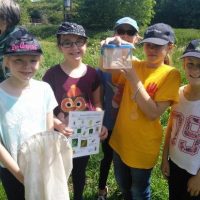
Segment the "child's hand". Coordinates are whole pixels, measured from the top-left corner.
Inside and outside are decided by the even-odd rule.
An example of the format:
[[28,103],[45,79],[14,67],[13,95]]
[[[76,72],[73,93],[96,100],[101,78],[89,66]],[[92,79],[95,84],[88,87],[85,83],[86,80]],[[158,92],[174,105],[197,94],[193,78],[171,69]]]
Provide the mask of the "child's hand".
[[104,126],[103,125],[100,133],[99,136],[101,141],[102,140],[106,139],[108,135],[108,131],[106,127]]
[[188,180],[188,186],[187,190],[190,194],[192,196],[196,196],[200,195],[200,174],[198,174],[192,177]]
[[24,177],[22,173],[20,172],[22,171],[18,171],[17,175],[16,173],[15,176],[18,180],[19,181],[23,184],[24,182]]
[[124,75],[126,78],[127,79],[130,81],[132,81],[134,79],[135,75],[134,74],[134,70],[131,68],[128,68],[120,70]]
[[56,126],[56,130],[68,137],[72,135],[73,131],[74,130],[68,127],[63,123],[61,123]]
[[165,179],[168,179],[169,175],[170,177],[170,172],[169,161],[167,159],[163,159],[161,165],[161,170],[163,175]]
[[133,46],[134,48],[133,44],[126,41],[122,39],[121,38],[121,37],[116,35],[116,36],[111,37],[107,37],[106,39],[101,41],[101,46],[105,45],[110,43],[118,45],[124,44],[128,44]]

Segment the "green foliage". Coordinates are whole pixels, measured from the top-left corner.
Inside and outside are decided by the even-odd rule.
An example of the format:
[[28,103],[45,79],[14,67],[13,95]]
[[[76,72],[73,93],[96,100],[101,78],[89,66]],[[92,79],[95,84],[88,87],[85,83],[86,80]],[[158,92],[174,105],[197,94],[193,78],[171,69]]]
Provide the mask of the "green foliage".
[[56,38],[55,35],[58,28],[58,25],[27,25],[28,30],[32,33],[38,38],[40,39],[44,39],[50,41],[55,41]]
[[20,6],[23,10],[22,14],[23,13],[25,12],[28,13],[29,19],[38,19],[43,23],[48,23],[57,24],[63,21],[63,0],[59,0],[55,1],[45,0],[37,2],[31,3],[31,1],[29,0],[22,0],[20,1],[19,2]]
[[173,26],[173,27],[192,28],[200,28],[200,0],[157,0],[156,10],[157,12],[155,17],[154,22],[159,22],[161,21],[169,24]]
[[21,17],[20,24],[24,25],[29,23],[30,21],[30,17],[28,13],[28,10],[27,9],[30,4],[31,6],[31,2],[28,0],[20,0],[22,1],[18,1],[19,5],[20,5]]
[[78,10],[79,16],[79,20],[84,26],[92,28],[112,28],[115,21],[120,18],[124,16],[129,16],[135,18],[139,23],[139,25],[145,25],[149,24],[154,15],[154,13],[153,8],[155,4],[155,0],[131,0],[127,1],[121,0],[87,0],[83,1],[79,1],[79,6]]

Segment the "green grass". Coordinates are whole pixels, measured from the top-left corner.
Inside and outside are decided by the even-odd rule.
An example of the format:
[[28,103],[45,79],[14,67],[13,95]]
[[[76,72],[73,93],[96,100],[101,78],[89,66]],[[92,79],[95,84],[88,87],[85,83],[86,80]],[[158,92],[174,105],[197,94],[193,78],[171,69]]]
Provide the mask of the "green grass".
[[[55,35],[56,30],[55,26],[49,27],[50,26],[34,27],[29,27],[36,36],[40,38],[44,53],[44,58],[42,63],[40,69],[36,75],[37,80],[41,78],[45,72],[49,67],[58,63],[62,60],[62,56],[59,52],[55,44]],[[176,29],[175,31],[177,38],[177,46],[174,51],[173,56],[173,60],[174,66],[180,70],[182,78],[182,84],[186,83],[185,77],[182,68],[182,64],[179,58],[184,49],[186,44],[192,39],[200,38],[200,31],[192,29]],[[85,200],[91,200],[96,199],[98,182],[99,170],[100,161],[102,157],[102,153],[91,156],[88,166],[87,171],[87,179],[84,193],[85,197]],[[98,66],[98,59],[100,51],[100,41],[113,33],[109,31],[103,32],[96,32],[88,31],[89,38],[88,45],[87,53],[84,58],[84,62],[96,67]],[[161,157],[160,155],[157,163],[153,170],[151,183],[152,193],[152,200],[167,200],[168,198],[167,183],[162,177],[160,170]],[[110,172],[108,180],[109,192],[109,200],[122,200],[121,196],[114,178],[113,167],[112,165]],[[166,125],[169,113],[168,109],[163,115],[161,119],[162,124],[164,129]],[[138,56],[139,58],[143,58],[142,48],[138,47],[135,51],[134,54]],[[2,187],[0,184],[0,200],[6,200],[6,198]],[[70,192],[72,186],[70,182]]]

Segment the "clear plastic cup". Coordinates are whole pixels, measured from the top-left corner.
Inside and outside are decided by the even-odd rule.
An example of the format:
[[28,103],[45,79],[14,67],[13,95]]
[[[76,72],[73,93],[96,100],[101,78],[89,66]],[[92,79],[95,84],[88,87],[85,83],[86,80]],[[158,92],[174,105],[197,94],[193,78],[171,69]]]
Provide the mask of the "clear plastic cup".
[[117,45],[113,44],[107,44],[102,47],[103,64],[103,68],[106,69],[119,69],[128,68],[132,68],[132,54],[133,46],[128,44]]

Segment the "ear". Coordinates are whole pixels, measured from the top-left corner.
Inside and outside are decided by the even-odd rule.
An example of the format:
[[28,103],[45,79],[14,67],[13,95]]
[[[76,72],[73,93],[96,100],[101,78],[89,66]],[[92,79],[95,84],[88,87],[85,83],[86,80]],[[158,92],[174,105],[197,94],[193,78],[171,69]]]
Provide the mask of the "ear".
[[168,44],[169,51],[172,51],[173,48],[175,48],[175,44],[171,43]]
[[184,57],[182,60],[182,66],[185,71],[186,65],[186,59]]
[[60,45],[57,45],[57,47],[60,53],[61,52],[62,54],[62,49]]
[[6,56],[4,56],[3,59],[2,67],[5,68],[5,67],[9,68],[8,59],[10,59]]

